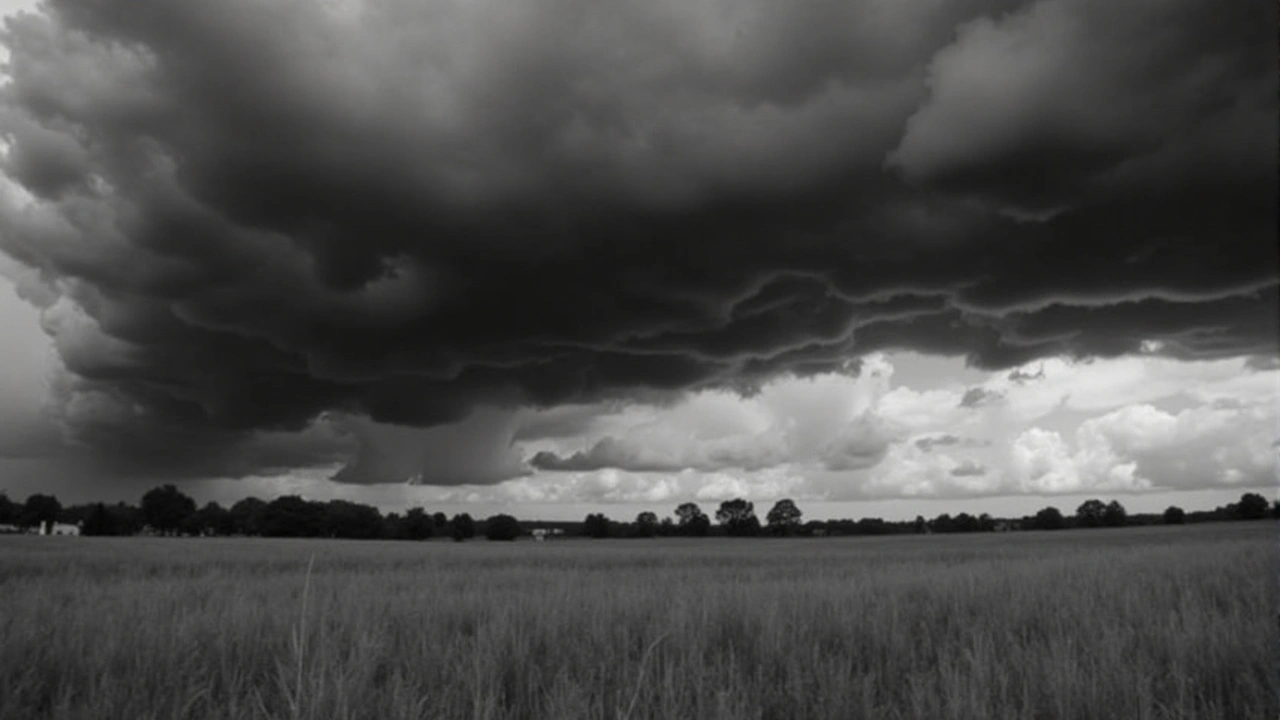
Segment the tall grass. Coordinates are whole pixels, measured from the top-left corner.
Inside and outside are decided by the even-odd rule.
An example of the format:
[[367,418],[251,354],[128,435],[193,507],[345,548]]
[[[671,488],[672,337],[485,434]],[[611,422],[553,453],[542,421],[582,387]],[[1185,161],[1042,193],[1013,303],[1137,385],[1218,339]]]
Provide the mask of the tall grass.
[[1271,522],[1209,526],[975,536],[770,540],[567,541],[560,543],[355,543],[335,541],[43,538],[0,539],[0,718],[221,718],[449,718],[518,719],[786,718],[1276,718],[1278,662],[1276,532]]

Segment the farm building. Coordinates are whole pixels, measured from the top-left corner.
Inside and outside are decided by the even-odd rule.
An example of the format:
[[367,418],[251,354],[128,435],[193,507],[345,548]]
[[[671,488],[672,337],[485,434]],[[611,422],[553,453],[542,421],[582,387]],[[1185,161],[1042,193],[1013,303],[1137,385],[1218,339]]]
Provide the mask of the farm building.
[[535,542],[543,542],[553,537],[563,535],[564,533],[563,529],[557,528],[536,528],[531,531],[531,533]]
[[39,525],[39,535],[64,535],[68,536],[75,535],[80,535],[80,526],[76,525],[64,523],[46,522]]

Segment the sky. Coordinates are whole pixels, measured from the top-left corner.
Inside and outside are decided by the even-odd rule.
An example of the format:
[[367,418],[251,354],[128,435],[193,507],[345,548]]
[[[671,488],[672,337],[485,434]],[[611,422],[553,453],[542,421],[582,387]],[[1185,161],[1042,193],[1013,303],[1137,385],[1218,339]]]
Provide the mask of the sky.
[[1277,5],[1263,0],[981,0],[613,1],[232,0],[0,2],[6,56],[0,114],[0,485],[13,498],[50,491],[66,502],[134,500],[156,484],[174,483],[201,502],[290,494],[455,512],[569,520],[600,511],[619,519],[744,496],[762,513],[778,498],[793,498],[808,517],[910,517],[962,511],[1017,515],[1097,497],[1121,499],[1131,511],[1213,507],[1255,490],[1275,496],[1280,418],[1280,261],[1277,257]]

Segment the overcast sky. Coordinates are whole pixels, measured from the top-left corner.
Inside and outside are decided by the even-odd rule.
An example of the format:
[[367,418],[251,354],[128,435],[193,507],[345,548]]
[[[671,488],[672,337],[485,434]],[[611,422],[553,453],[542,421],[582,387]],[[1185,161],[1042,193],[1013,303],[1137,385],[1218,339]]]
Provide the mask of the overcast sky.
[[809,516],[909,516],[959,510],[1022,513],[1053,503],[1070,511],[1084,497],[1120,498],[1132,510],[1213,506],[1276,485],[1278,420],[1277,5],[1269,0],[952,0],[640,1],[204,0],[119,2],[50,0],[4,21],[8,81],[0,98],[0,485],[12,498],[53,491],[65,502],[129,499],[169,481],[203,501],[291,493],[407,507],[573,519],[599,509],[619,518],[745,496],[762,511],[780,497],[793,497]]

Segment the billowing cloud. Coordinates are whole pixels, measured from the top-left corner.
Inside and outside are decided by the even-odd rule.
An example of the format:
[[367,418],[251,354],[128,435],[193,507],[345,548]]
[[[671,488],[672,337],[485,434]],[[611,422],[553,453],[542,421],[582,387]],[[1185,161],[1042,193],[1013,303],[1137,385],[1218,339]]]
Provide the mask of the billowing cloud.
[[[1244,359],[1189,363],[1150,356],[1091,362],[1044,361],[1006,373],[990,373],[984,384],[918,391],[898,382],[889,357],[867,357],[862,376],[822,375],[804,379],[784,378],[765,384],[758,395],[743,398],[720,392],[699,393],[674,406],[628,409],[629,416],[601,417],[582,450],[539,449],[530,459],[555,486],[625,501],[702,496],[698,477],[726,493],[770,498],[775,491],[828,500],[984,496],[1008,494],[1122,493],[1219,487],[1264,487],[1280,466],[1274,446],[1280,376],[1276,371],[1250,371]],[[964,406],[959,400],[977,390],[1003,396],[1003,402]],[[604,496],[591,488],[602,477],[612,478]],[[543,448],[561,448],[580,439],[544,442]]]
[[541,449],[530,458],[531,465],[541,470],[587,472],[608,468],[634,472],[727,471],[755,471],[808,462],[838,471],[873,466],[883,457],[891,434],[873,408],[885,391],[893,368],[881,358],[870,358],[857,378],[844,374],[826,374],[803,378],[790,377],[767,383],[749,398],[721,390],[703,390],[670,407],[637,408],[615,420],[616,429],[584,449],[567,454]]
[[[0,96],[0,250],[26,269],[22,280],[61,359],[53,413],[69,441],[142,473],[224,475],[352,460],[340,479],[484,482],[522,472],[510,444],[591,429],[596,420],[572,413],[521,423],[469,418],[477,407],[541,408],[635,402],[678,405],[691,393],[760,392],[775,377],[853,372],[859,355],[898,348],[967,358],[975,367],[1008,369],[1045,357],[1118,357],[1142,352],[1201,359],[1275,353],[1277,324],[1275,3],[959,0],[928,4],[863,2],[634,3],[409,1],[54,0],[4,23],[10,80]],[[543,465],[776,468],[800,456],[833,473],[876,468],[932,400],[902,393],[880,397],[877,415],[843,407],[829,417],[791,413],[825,428],[703,438],[666,459],[643,448],[675,442],[630,432],[592,447],[538,449]],[[393,426],[425,428],[469,423],[414,448]],[[1052,486],[1056,464],[1028,459],[1026,471]],[[1057,457],[1052,441],[1033,436],[1038,458]],[[442,456],[478,458],[451,468]]]

